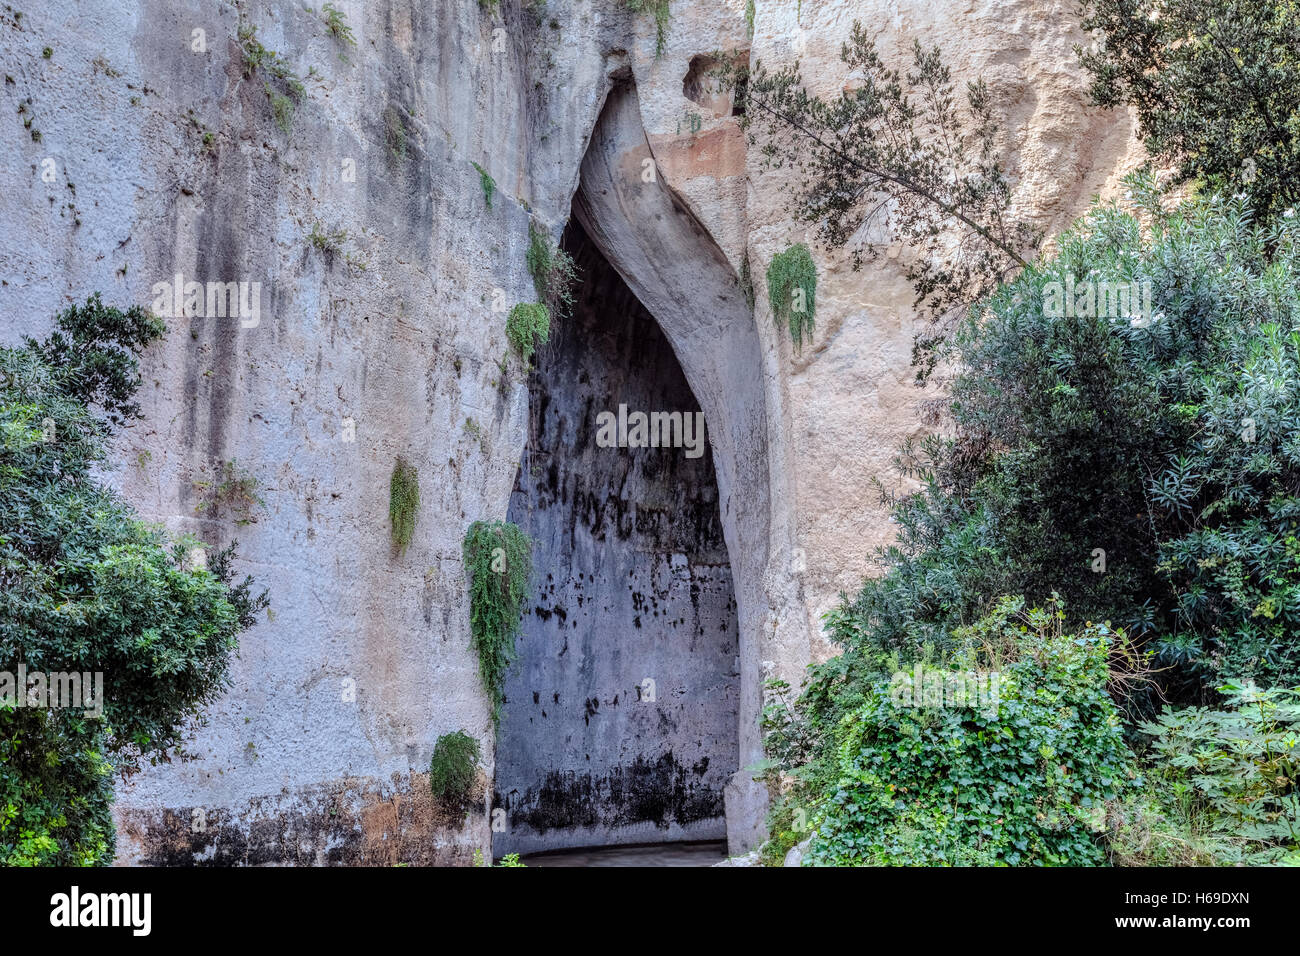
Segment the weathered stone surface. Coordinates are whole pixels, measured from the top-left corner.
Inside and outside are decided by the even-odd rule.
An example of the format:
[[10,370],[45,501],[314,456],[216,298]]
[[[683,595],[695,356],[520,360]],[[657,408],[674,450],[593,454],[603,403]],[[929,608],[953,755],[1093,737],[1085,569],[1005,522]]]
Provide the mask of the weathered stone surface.
[[[1071,48],[1079,39],[1073,5],[1044,0],[973,0],[953,6],[914,0],[759,0],[752,39],[743,20],[744,0],[675,1],[664,55],[654,56],[654,25],[610,0],[550,0],[541,19],[516,0],[489,14],[474,0],[339,0],[359,43],[347,50],[300,4],[50,0],[0,20],[0,105],[11,117],[0,141],[0,306],[6,341],[45,330],[58,307],[100,289],[109,303],[150,305],[158,281],[260,281],[261,321],[178,317],[145,364],[144,420],[121,439],[111,480],[151,519],[219,545],[238,537],[245,570],[271,589],[275,614],[244,636],[232,689],[191,744],[197,760],[149,768],[119,789],[120,860],[388,861],[345,834],[367,833],[366,807],[398,801],[393,825],[402,859],[460,861],[491,845],[488,816],[473,815],[462,829],[415,810],[437,736],[462,727],[482,740],[485,775],[495,775],[491,723],[472,655],[459,543],[470,521],[504,517],[528,432],[528,388],[517,364],[501,373],[505,316],[492,308],[534,298],[523,260],[530,215],[559,236],[580,183],[601,173],[612,193],[578,196],[579,219],[660,324],[708,421],[724,539],[731,559],[739,630],[738,767],[759,757],[762,661],[797,686],[807,662],[829,654],[818,620],[842,589],[855,587],[892,529],[870,488],[902,438],[924,429],[908,362],[914,317],[897,258],[853,272],[843,256],[819,250],[818,328],[814,345],[796,357],[767,314],[762,277],[772,254],[812,235],[790,217],[787,183],[746,151],[735,117],[691,82],[693,61],[723,47],[779,63],[798,56],[820,90],[843,83],[837,51],[855,17],[873,29],[889,62],[904,66],[912,38],[941,45],[958,85],[982,73],[999,103],[1016,202],[1054,232],[1138,159],[1127,116],[1091,110]],[[288,134],[277,126],[262,75],[245,76],[237,40],[241,15],[305,82]],[[418,467],[423,501],[413,543],[399,558],[387,540],[387,484],[398,454]],[[232,459],[256,476],[261,499],[249,522],[205,508],[205,484]],[[733,853],[758,840],[766,794],[741,769],[727,786],[727,829]],[[748,256],[759,292],[752,319],[727,286]],[[197,807],[221,822],[216,840],[178,825]],[[631,191],[641,168],[618,164],[653,157],[659,190]],[[596,124],[613,89],[617,134],[602,147]],[[473,162],[493,176],[497,190],[488,210]],[[313,245],[312,229],[347,231],[346,240]],[[281,821],[256,830],[252,807]],[[318,810],[342,786],[351,796]]]

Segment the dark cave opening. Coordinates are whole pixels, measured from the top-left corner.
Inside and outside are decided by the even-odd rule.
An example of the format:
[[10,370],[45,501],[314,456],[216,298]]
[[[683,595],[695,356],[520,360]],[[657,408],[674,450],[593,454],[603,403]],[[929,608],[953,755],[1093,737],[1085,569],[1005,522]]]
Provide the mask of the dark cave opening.
[[[507,684],[496,754],[494,807],[505,809],[505,830],[493,834],[494,856],[578,847],[726,839],[723,788],[738,768],[739,660],[737,610],[711,449],[703,434],[692,448],[690,427],[672,433],[680,447],[640,447],[637,415],[679,413],[685,426],[701,409],[660,326],[574,220],[562,240],[581,270],[572,317],[553,321],[550,341],[537,356],[531,377],[529,437],[507,513],[534,541],[534,585]],[[620,417],[621,405],[626,416],[626,442],[607,447],[611,417]]]

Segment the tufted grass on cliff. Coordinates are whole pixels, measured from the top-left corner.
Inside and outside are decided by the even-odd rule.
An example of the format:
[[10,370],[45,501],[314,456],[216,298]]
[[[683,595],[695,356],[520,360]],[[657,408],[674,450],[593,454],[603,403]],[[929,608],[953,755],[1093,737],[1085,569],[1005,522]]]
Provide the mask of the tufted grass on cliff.
[[391,535],[395,551],[400,554],[405,551],[411,540],[417,519],[420,500],[417,469],[399,456],[395,463],[390,482],[390,513]]
[[531,539],[514,523],[499,521],[475,521],[467,530],[463,545],[463,557],[470,588],[471,640],[479,659],[480,678],[491,704],[494,723],[499,722],[505,677],[509,664],[515,659],[515,643],[520,627],[520,617],[528,592],[528,585],[532,572]]
[[540,303],[520,303],[513,308],[508,316],[506,330],[508,339],[512,347],[525,363],[529,362],[538,344],[544,344],[549,340],[550,324],[549,312],[546,306]]
[[438,737],[431,759],[429,780],[432,796],[441,803],[460,812],[468,808],[471,798],[480,750],[477,740],[462,729]]
[[287,60],[278,53],[265,47],[257,38],[257,27],[242,21],[238,29],[238,41],[242,51],[243,77],[250,79],[261,70],[275,80],[276,86],[269,80],[264,80],[264,88],[276,125],[287,135],[291,133],[296,101],[300,100],[306,91],[300,78],[295,75]]
[[322,8],[322,14],[327,27],[332,35],[341,43],[347,46],[356,47],[356,42],[352,27],[347,23],[346,15],[332,3],[326,2]]
[[817,278],[816,266],[806,245],[799,242],[773,258],[767,272],[769,301],[776,324],[788,326],[796,351],[800,351],[805,337],[811,341],[815,325],[815,298]]
[[496,185],[492,176],[481,166],[477,163],[473,161],[472,165],[479,175],[481,188],[484,196],[486,206],[490,211],[492,208],[492,200],[496,190]]
[[577,270],[573,259],[566,251],[555,245],[547,231],[530,220],[529,227],[529,244],[526,254],[526,261],[539,301],[546,306],[552,316],[561,321],[570,315],[574,299],[573,290],[577,280]]

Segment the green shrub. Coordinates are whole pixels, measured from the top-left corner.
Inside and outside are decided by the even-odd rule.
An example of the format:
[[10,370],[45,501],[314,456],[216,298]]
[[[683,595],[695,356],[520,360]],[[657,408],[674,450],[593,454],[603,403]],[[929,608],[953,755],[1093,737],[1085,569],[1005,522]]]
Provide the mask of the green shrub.
[[502,521],[476,521],[468,528],[463,544],[463,556],[469,582],[472,644],[478,656],[481,681],[491,703],[494,721],[499,721],[506,670],[515,657],[515,643],[532,570],[530,539],[514,524]]
[[[1033,603],[1060,592],[1077,620],[1111,619],[1159,651],[1166,693],[1186,702],[1208,701],[1223,680],[1252,678],[1263,685],[1300,683],[1300,506],[1292,489],[1300,486],[1300,458],[1287,423],[1300,419],[1300,336],[1288,330],[1300,326],[1300,225],[1289,219],[1266,229],[1251,225],[1240,202],[1206,197],[1171,215],[1101,206],[1058,240],[1059,253],[1006,286],[958,334],[951,357],[960,368],[951,390],[954,436],[904,448],[899,468],[922,487],[912,494],[882,495],[899,527],[899,539],[879,556],[888,571],[831,614],[827,625],[851,658],[829,667],[827,676],[861,669],[877,653],[943,643],[953,628],[976,619],[998,594],[1022,593]],[[1135,283],[1150,290],[1150,315],[1054,315],[1058,290],[1087,282]],[[1140,199],[1147,181],[1135,180],[1132,188]]]
[[577,271],[572,257],[553,243],[549,234],[530,220],[529,229],[529,245],[526,254],[526,262],[533,280],[539,302],[547,307],[549,314],[559,320],[567,318],[571,312],[574,299],[573,290],[577,280]]
[[129,773],[145,761],[168,761],[178,751],[184,730],[229,687],[229,664],[239,633],[254,624],[267,596],[251,597],[251,579],[231,585],[232,546],[207,558],[207,568],[185,568],[184,558],[199,542],[168,537],[162,529],[141,522],[131,507],[95,477],[117,426],[139,417],[137,354],[162,334],[162,323],[141,310],[109,309],[95,296],[57,317],[58,330],[42,342],[27,340],[21,349],[0,349],[0,646],[0,671],[15,673],[21,661],[29,672],[102,674],[102,719],[89,718],[81,707],[28,708],[0,702],[0,864],[83,865],[112,863],[114,836],[110,813],[113,769]]
[[811,341],[815,325],[815,300],[817,272],[808,247],[801,243],[792,246],[772,259],[767,272],[767,281],[769,301],[774,318],[778,326],[785,324],[789,330],[797,352],[801,349],[804,337]]
[[540,303],[522,303],[515,305],[508,317],[506,329],[508,339],[512,347],[525,363],[529,362],[538,344],[544,344],[549,340],[550,326],[550,317],[547,307]]
[[420,498],[417,469],[403,458],[397,457],[390,480],[390,522],[392,542],[396,551],[400,554],[409,546],[418,517]]
[[433,798],[460,812],[467,809],[471,800],[474,780],[480,755],[480,748],[477,740],[462,730],[440,736],[435,746],[430,765],[430,784]]
[[1133,108],[1147,152],[1177,169],[1180,181],[1194,181],[1225,192],[1244,192],[1257,216],[1268,219],[1300,203],[1300,11],[1294,3],[1275,0],[1245,4],[1232,0],[1085,0],[1083,28],[1096,34],[1091,51],[1075,47],[1093,78],[1092,95],[1099,104]]
[[1227,708],[1167,708],[1155,719],[1141,724],[1139,730],[1151,740],[1142,758],[1147,787],[1137,800],[1129,800],[1112,814],[1113,842],[1112,855],[1118,862],[1130,865],[1267,865],[1285,862],[1300,864],[1300,689],[1261,689],[1231,683],[1220,689],[1230,698]]
[[1022,613],[1023,599],[1006,599],[978,625],[955,635],[959,649],[943,663],[928,665],[933,679],[936,667],[997,680],[996,692],[971,697],[969,706],[902,706],[898,703],[918,665],[908,665],[892,680],[872,683],[862,704],[846,716],[835,731],[835,784],[814,807],[812,825],[816,833],[805,860],[809,865],[931,865],[1008,864],[1086,865],[1104,862],[1103,824],[1106,803],[1120,797],[1134,774],[1117,711],[1107,692],[1107,658],[1112,641],[1124,639],[1098,624],[1071,635],[1063,631],[1064,612],[1053,606]]

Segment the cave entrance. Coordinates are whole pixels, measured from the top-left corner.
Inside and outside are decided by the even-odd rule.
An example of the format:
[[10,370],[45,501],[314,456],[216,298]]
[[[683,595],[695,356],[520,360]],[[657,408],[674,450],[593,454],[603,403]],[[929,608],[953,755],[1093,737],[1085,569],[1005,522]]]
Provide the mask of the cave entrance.
[[493,855],[583,847],[726,839],[724,788],[738,768],[739,634],[732,576],[719,508],[718,485],[702,412],[670,344],[655,320],[574,219],[562,244],[573,255],[581,278],[571,318],[553,323],[551,341],[539,354],[530,381],[530,435],[509,507],[509,518],[534,539],[533,593],[507,683],[496,755],[496,805],[507,809],[507,832],[494,834]]
[[[769,403],[779,423],[780,394],[735,267],[687,205],[658,174],[629,70],[615,71],[583,159],[567,239],[585,271],[581,305],[567,328],[557,323],[549,351],[540,358],[530,413],[536,429],[510,505],[510,516],[538,539],[533,610],[524,619],[519,662],[512,668],[496,757],[496,805],[507,810],[505,832],[493,832],[495,854],[604,843],[712,839],[725,832],[729,854],[743,853],[762,840],[768,792],[744,769],[762,759],[760,647],[803,606],[796,581],[787,573],[793,532],[786,509],[773,509],[772,500],[788,493],[783,467],[769,470]],[[707,427],[707,453],[688,459],[683,449],[599,449],[594,438],[600,411],[617,411],[620,403],[637,412],[702,410]],[[540,680],[562,674],[576,700]],[[655,702],[639,699],[653,685]]]

